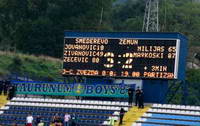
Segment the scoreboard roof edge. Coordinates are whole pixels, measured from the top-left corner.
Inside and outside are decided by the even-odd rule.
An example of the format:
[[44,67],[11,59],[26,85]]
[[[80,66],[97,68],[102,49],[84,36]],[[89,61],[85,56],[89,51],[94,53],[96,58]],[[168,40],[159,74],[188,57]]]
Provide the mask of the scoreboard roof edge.
[[183,34],[176,32],[80,32],[68,31],[64,31],[64,37],[104,37],[121,38],[128,38],[126,37],[131,38],[170,38],[183,39],[187,41],[188,40]]

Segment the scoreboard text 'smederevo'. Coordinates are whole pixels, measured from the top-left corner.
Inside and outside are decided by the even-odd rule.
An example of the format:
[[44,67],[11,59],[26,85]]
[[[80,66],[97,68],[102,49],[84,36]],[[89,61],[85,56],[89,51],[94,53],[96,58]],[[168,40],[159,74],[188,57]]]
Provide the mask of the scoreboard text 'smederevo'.
[[86,76],[91,76],[123,78],[148,78],[171,79],[177,79],[178,71],[178,66],[180,43],[180,39],[158,38],[135,38],[97,37],[93,37],[89,36],[85,37],[77,36],[79,37],[70,37],[64,37],[64,46],[63,69],[63,75],[65,76],[69,75]]

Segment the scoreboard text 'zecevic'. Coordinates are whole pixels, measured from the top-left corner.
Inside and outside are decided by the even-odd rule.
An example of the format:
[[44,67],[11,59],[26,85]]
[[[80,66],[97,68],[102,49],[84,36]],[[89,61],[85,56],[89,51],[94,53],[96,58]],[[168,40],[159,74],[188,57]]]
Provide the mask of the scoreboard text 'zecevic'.
[[112,32],[110,36],[65,36],[64,41],[64,46],[63,69],[63,75],[93,76],[101,76],[121,78],[148,78],[171,79],[177,79],[178,73],[179,52],[180,48],[180,39],[176,38],[152,38],[143,37],[145,38],[123,37],[112,37]]

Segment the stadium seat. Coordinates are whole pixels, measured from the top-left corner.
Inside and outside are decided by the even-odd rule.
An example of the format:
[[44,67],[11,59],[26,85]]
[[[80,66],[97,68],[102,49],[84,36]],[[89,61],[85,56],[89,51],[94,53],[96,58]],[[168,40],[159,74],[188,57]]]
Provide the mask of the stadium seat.
[[[50,121],[53,115],[54,117],[55,113],[57,113],[62,117],[64,117],[64,114],[67,112],[71,114],[74,113],[81,119],[80,124],[81,122],[83,126],[89,124],[87,125],[94,126],[101,125],[104,121],[108,119],[109,116],[114,115],[115,111],[116,119],[119,114],[119,109],[120,111],[121,106],[126,109],[128,109],[128,107],[126,106],[122,106],[126,104],[128,103],[126,102],[119,102],[103,101],[87,100],[83,100],[61,99],[56,99],[26,98],[18,98],[16,97],[6,104],[6,110],[5,107],[2,110],[2,117],[0,117],[0,124],[12,125],[12,120],[10,119],[16,118],[19,122],[25,122],[26,117],[31,111],[31,114],[35,117],[39,115],[40,116],[45,117],[45,121]],[[1,119],[7,119],[5,118],[9,118],[10,120],[6,122],[1,122]],[[118,105],[120,104],[124,104],[122,105]],[[10,116],[7,115],[9,114]]]
[[142,123],[133,123],[132,126],[142,126]]

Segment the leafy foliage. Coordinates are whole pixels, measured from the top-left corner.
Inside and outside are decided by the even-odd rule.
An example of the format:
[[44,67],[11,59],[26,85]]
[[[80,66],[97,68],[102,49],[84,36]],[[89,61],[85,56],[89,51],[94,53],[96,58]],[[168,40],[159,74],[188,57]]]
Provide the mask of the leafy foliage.
[[135,1],[131,0],[127,0],[126,2],[122,4],[118,4],[114,6],[113,5],[112,16],[112,26],[115,31],[141,31],[142,29],[143,18],[144,14],[145,6],[145,0],[137,0]]
[[180,0],[182,1],[176,0],[170,0],[163,2],[161,7],[160,14],[161,31],[172,32],[180,32],[186,35],[189,39],[189,46],[196,45],[199,40],[200,36],[200,34],[197,32],[200,31],[200,21],[199,23],[200,17],[199,18],[200,12],[200,2],[192,2],[192,0]]
[[[57,1],[49,0],[0,0],[0,50],[6,50],[17,51],[25,53],[40,55],[41,54],[56,57],[62,57],[63,41],[63,34],[64,30],[83,31],[141,31],[142,27],[146,0],[107,0],[106,2],[102,0],[55,0]],[[160,18],[160,30],[167,32],[180,32],[189,37],[190,45],[199,45],[200,37],[199,30],[200,32],[200,3],[189,0],[166,0],[164,1],[160,1],[159,20]]]
[[[57,1],[49,0],[0,0],[0,44],[2,49],[6,49],[10,50],[10,46],[16,50],[21,52],[39,55],[40,54],[47,55],[55,57],[62,57],[63,41],[63,34],[64,30],[94,31],[98,31],[102,29],[109,29],[109,17],[108,13],[112,4],[112,0],[107,0],[106,3],[101,0],[65,0],[55,0]],[[102,18],[103,22],[98,22]]]

